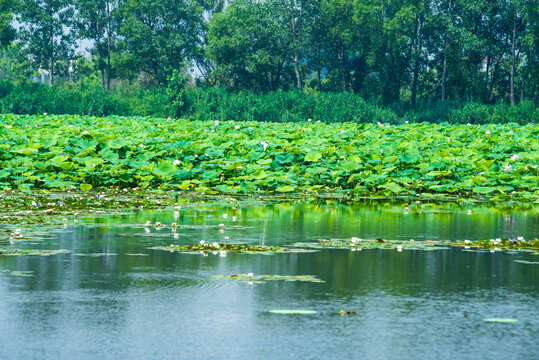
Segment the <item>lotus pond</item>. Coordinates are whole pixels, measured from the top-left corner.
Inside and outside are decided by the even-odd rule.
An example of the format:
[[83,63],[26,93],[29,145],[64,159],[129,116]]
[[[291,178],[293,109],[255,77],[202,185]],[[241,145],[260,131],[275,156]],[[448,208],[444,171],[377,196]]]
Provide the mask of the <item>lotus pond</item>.
[[109,188],[156,188],[212,194],[308,194],[331,193],[351,197],[381,197],[457,199],[468,198],[495,201],[517,200],[532,203],[539,203],[539,129],[538,125],[496,124],[487,125],[409,124],[398,125],[354,123],[325,124],[316,120],[299,123],[218,122],[193,122],[186,120],[112,116],[103,118],[70,115],[60,116],[43,115],[23,116],[7,114],[0,119],[0,188],[27,190],[43,189],[54,190]]
[[152,197],[153,208],[109,209],[101,213],[86,208],[64,209],[57,202],[68,203],[67,197],[57,195],[42,209],[49,218],[38,222],[27,207],[41,200],[3,197],[12,211],[1,209],[0,246],[6,254],[0,256],[0,357],[7,359],[210,359],[322,359],[416,359],[420,357],[442,359],[532,359],[538,353],[539,261],[536,238],[539,233],[539,211],[536,206],[510,207],[468,203],[382,202],[313,199],[281,201],[258,199],[237,200],[229,198],[179,200],[174,203]]

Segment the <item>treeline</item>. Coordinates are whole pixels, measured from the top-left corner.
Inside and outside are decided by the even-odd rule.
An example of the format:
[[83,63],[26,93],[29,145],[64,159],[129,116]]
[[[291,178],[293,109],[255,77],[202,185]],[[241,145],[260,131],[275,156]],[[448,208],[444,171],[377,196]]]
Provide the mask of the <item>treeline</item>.
[[261,94],[250,91],[231,92],[219,87],[205,88],[190,87],[171,94],[174,80],[167,89],[158,88],[144,89],[138,86],[122,86],[112,91],[103,90],[100,86],[73,84],[50,87],[44,84],[36,83],[15,84],[8,82],[0,82],[0,113],[31,114],[71,114],[101,116],[116,115],[130,116],[134,115],[156,117],[180,117],[197,120],[280,122],[306,122],[304,121],[335,123],[350,121],[372,123],[397,124],[422,122],[464,124],[509,123],[529,124],[538,122],[539,117],[539,109],[532,101],[524,101],[513,106],[503,103],[491,105],[474,102],[448,101],[420,101],[414,109],[404,102],[396,102],[389,106],[382,106],[365,100],[360,96],[347,92],[323,92],[273,91]]
[[[17,84],[36,80],[47,81],[51,87],[67,83],[77,84],[83,89],[99,84],[104,91],[134,88],[133,84],[145,89],[167,89],[178,93],[187,87],[221,88],[230,92],[251,91],[258,94],[295,90],[306,92],[341,92],[357,94],[373,104],[391,105],[407,103],[410,108],[437,101],[472,101],[485,104],[504,103],[515,104],[527,100],[535,103],[539,101],[537,82],[539,75],[539,10],[536,0],[243,0],[0,0],[0,41],[4,53],[0,61],[0,79]],[[176,109],[183,107],[179,94],[174,100]]]

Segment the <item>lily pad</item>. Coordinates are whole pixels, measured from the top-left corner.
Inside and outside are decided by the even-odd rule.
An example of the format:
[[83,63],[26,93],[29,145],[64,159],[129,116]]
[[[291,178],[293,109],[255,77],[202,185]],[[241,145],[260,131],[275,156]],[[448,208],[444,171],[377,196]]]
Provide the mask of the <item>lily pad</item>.
[[484,319],[485,322],[498,323],[515,323],[519,321],[517,319],[507,318],[488,318]]
[[10,275],[15,276],[28,277],[32,277],[33,275],[33,271],[12,271],[11,270]]
[[442,250],[449,249],[448,243],[437,242],[419,241],[395,240],[376,238],[378,239],[353,239],[319,239],[314,242],[301,242],[292,244],[291,246],[312,249],[349,249],[352,251],[359,251],[367,249],[381,249],[398,251],[409,250]]
[[33,255],[48,256],[53,255],[70,253],[72,251],[70,250],[59,249],[57,250],[43,250],[27,249],[23,250],[17,249],[0,249],[0,255],[9,256],[18,256]]
[[295,276],[285,275],[261,275],[239,274],[235,274],[233,275],[217,275],[211,278],[214,280],[234,280],[243,282],[247,282],[264,281],[262,280],[271,281],[295,281],[306,282],[322,283],[326,282],[322,280],[313,275],[299,275]]
[[539,265],[539,262],[535,261],[518,260],[513,261],[519,263],[523,264],[538,265]]
[[304,315],[308,315],[317,314],[317,311],[313,310],[304,310],[298,309],[294,310],[284,309],[273,309],[275,310],[271,310],[267,311],[270,313],[277,314],[296,315],[297,314]]
[[275,246],[253,245],[246,244],[214,243],[202,243],[200,244],[191,244],[179,245],[161,246],[149,247],[149,249],[156,250],[160,250],[172,252],[179,252],[187,254],[210,254],[214,252],[221,254],[232,253],[255,254],[265,254],[288,253],[297,253],[314,252],[318,250],[311,249],[293,248]]

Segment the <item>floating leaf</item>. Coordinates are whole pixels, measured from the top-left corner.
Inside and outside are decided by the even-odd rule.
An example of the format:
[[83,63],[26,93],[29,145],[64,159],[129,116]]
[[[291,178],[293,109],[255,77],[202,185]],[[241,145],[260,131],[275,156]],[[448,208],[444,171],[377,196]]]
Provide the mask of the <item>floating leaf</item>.
[[313,162],[317,162],[322,158],[322,154],[314,152],[312,153],[310,153],[305,156],[305,161]]
[[87,191],[91,190],[92,189],[92,185],[90,184],[80,184],[80,188],[81,190],[86,192]]
[[519,321],[517,319],[507,318],[488,318],[484,319],[485,322],[498,323],[515,323]]
[[317,311],[313,310],[293,310],[279,309],[275,309],[273,310],[269,310],[268,313],[279,314],[293,315],[297,314],[306,315],[317,314]]
[[513,261],[519,263],[523,264],[538,265],[539,265],[539,262],[535,261],[518,260]]
[[245,282],[260,281],[260,280],[273,281],[296,281],[305,282],[324,283],[325,281],[319,279],[313,275],[299,275],[295,276],[287,275],[259,275],[239,274],[232,275],[219,275],[212,277],[212,280],[233,280]]

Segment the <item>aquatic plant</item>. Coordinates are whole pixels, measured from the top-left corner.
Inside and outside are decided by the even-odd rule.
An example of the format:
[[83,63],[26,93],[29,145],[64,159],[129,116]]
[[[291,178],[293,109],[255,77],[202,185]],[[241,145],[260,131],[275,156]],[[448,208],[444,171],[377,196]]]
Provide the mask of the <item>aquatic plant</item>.
[[294,123],[222,122],[217,126],[212,122],[111,116],[102,118],[75,115],[53,116],[34,115],[30,116],[7,115],[0,130],[0,188],[74,190],[82,191],[87,196],[94,190],[97,200],[101,189],[112,186],[122,188],[160,188],[208,194],[247,194],[336,193],[356,197],[393,197],[476,198],[496,201],[514,199],[531,202],[539,202],[538,161],[539,128],[535,125],[497,124],[484,125],[410,124],[391,126],[350,123],[328,124],[313,122]]
[[162,250],[172,252],[178,252],[190,254],[200,254],[205,255],[212,254],[222,254],[223,251],[231,253],[260,254],[292,253],[314,252],[317,250],[309,249],[293,248],[274,246],[255,245],[245,244],[215,243],[209,244],[201,241],[197,244],[172,244],[168,246],[161,246],[149,247],[149,249],[158,250]]
[[297,281],[301,282],[305,282],[324,283],[325,281],[321,280],[313,275],[298,275],[294,276],[288,275],[255,275],[252,273],[248,274],[219,275],[217,275],[212,277],[212,280],[233,280],[243,282],[247,282],[262,283],[265,281],[289,281],[293,282]]
[[452,246],[462,247],[468,249],[488,249],[493,251],[522,250],[535,251],[539,251],[539,241],[537,238],[529,240],[525,240],[525,239],[521,237],[515,239],[501,238],[486,240],[473,241],[467,240],[448,243]]
[[47,256],[61,254],[66,254],[71,252],[71,250],[57,249],[59,250],[48,250],[26,249],[12,249],[0,248],[0,255],[9,256],[15,256],[34,255]]

